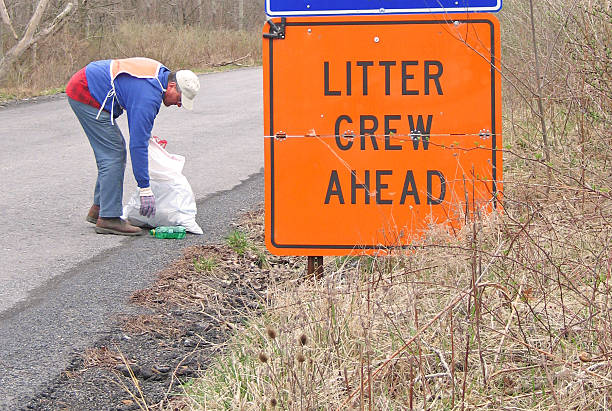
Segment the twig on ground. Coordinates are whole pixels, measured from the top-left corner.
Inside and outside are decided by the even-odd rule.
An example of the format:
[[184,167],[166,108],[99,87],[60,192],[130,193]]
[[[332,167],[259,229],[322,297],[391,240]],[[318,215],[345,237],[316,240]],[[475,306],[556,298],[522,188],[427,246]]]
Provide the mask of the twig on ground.
[[242,65],[238,63],[238,62],[243,60],[247,58],[252,54],[248,52],[248,54],[242,57],[231,60],[221,62],[217,63],[212,63],[211,66],[214,67],[220,67],[234,64],[235,65]]

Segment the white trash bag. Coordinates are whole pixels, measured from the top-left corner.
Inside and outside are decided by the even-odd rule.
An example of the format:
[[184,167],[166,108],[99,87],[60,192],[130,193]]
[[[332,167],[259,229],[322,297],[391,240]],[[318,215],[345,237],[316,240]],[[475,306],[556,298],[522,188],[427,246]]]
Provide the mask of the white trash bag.
[[184,226],[187,231],[196,234],[203,234],[202,230],[196,222],[195,218],[197,211],[194,195],[190,185],[182,172],[186,157],[168,153],[164,148],[166,142],[153,135],[149,141],[149,169],[150,185],[155,197],[156,211],[155,216],[150,218],[140,215],[140,198],[138,189],[128,202],[123,208],[123,218],[129,220],[131,224],[138,226],[149,226],[153,227],[164,226]]

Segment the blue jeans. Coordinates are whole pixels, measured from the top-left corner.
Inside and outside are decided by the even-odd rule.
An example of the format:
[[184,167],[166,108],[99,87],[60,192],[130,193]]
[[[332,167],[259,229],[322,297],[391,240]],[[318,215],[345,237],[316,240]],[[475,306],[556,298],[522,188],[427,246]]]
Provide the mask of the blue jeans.
[[109,112],[101,111],[99,119],[95,119],[99,110],[91,106],[68,98],[69,103],[88,138],[94,152],[98,170],[98,175],[94,192],[93,204],[100,206],[100,217],[120,217],[122,213],[123,180],[126,163],[126,147],[124,138],[117,124],[111,124]]

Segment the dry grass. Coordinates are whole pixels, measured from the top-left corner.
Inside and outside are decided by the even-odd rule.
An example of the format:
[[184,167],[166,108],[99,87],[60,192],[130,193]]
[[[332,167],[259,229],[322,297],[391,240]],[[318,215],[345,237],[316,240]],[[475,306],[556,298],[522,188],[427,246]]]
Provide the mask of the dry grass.
[[[326,277],[320,281],[300,281],[303,272],[296,270],[294,280],[275,283],[268,288],[268,302],[263,316],[252,318],[226,347],[227,352],[188,391],[194,408],[219,409],[263,409],[275,400],[281,409],[341,409],[362,407],[385,409],[523,408],[532,409],[606,409],[612,393],[612,369],[609,350],[612,343],[609,300],[611,263],[610,224],[588,231],[569,220],[556,222],[553,230],[543,215],[529,217],[521,224],[509,215],[489,215],[451,237],[445,229],[433,230],[414,250],[384,258],[356,258],[328,259],[325,265]],[[573,241],[551,240],[557,233]],[[584,243],[591,244],[589,254],[583,252]],[[611,221],[609,202],[604,218]]]
[[121,328],[125,331],[131,334],[151,334],[160,336],[177,338],[181,336],[182,332],[181,328],[181,324],[177,321],[170,318],[155,314],[146,314],[132,317],[127,316],[121,319],[122,321]]
[[106,347],[101,347],[97,348],[90,348],[86,350],[83,356],[83,367],[86,368],[96,367],[113,368],[123,363],[123,359],[121,355],[118,351],[112,350]]
[[[238,328],[222,354],[201,378],[186,386],[180,400],[184,409],[476,409],[548,409],[603,410],[612,408],[612,178],[610,163],[612,159],[610,72],[611,6],[581,0],[571,6],[557,0],[535,5],[534,18],[538,60],[533,49],[529,1],[518,1],[506,6],[502,18],[504,34],[504,182],[503,211],[492,215],[470,208],[470,223],[451,235],[445,226],[433,227],[409,250],[393,250],[388,257],[326,258],[324,279],[303,281],[303,265],[294,270],[291,278],[269,283],[263,311]],[[261,241],[261,215],[253,226],[251,241]]]
[[62,91],[71,75],[91,61],[100,59],[145,56],[158,60],[171,69],[189,68],[197,72],[218,70],[224,67],[234,67],[261,64],[261,35],[259,30],[242,31],[221,29],[212,30],[197,26],[180,26],[138,22],[134,20],[121,23],[111,32],[100,31],[84,38],[80,32],[67,28],[38,46],[35,52],[30,49],[10,74],[0,90],[0,100],[28,97]]
[[115,44],[120,58],[138,55],[151,57],[166,64],[170,67],[191,67],[202,70],[213,67],[228,61],[232,61],[246,56],[248,58],[242,64],[253,64],[261,62],[261,35],[259,31],[245,32],[226,30],[204,30],[198,27],[171,27],[158,24],[142,25],[136,25],[132,23],[125,23],[120,28]]

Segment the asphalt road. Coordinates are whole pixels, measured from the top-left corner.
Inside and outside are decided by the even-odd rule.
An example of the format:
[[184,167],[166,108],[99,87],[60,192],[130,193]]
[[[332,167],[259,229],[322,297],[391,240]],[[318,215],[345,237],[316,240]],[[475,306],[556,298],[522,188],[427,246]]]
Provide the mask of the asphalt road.
[[[198,210],[197,221],[205,232],[202,236],[189,235],[185,240],[166,241],[145,237],[132,238],[97,235],[84,218],[91,204],[96,174],[94,157],[86,138],[64,95],[0,108],[0,176],[0,263],[0,409],[16,409],[66,367],[71,357],[85,348],[103,334],[116,315],[131,310],[125,303],[131,293],[150,284],[156,272],[178,256],[186,245],[219,242],[228,231],[231,220],[243,210],[253,209],[263,201],[262,69],[244,69],[229,72],[208,74],[200,77],[202,87],[192,112],[175,107],[162,107],[155,123],[153,133],[169,141],[167,151],[187,156],[184,172],[197,198]],[[132,194],[137,186],[128,163],[124,186],[124,203]],[[119,123],[127,140],[127,124],[124,114]]]

